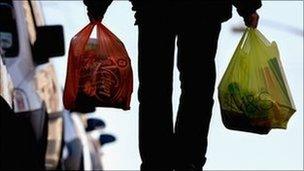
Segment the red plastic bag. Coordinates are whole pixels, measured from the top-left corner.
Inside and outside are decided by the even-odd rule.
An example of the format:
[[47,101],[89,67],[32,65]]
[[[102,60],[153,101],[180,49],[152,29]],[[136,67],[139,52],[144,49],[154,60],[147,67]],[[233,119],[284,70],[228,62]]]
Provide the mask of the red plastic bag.
[[[63,100],[65,108],[70,110],[83,111],[89,108],[102,107],[109,107],[120,108],[124,110],[130,110],[130,104],[131,96],[133,89],[133,77],[130,59],[123,44],[115,35],[99,22],[91,22],[71,39],[68,60],[66,81],[64,91]],[[97,29],[97,39],[89,38],[95,25]]]

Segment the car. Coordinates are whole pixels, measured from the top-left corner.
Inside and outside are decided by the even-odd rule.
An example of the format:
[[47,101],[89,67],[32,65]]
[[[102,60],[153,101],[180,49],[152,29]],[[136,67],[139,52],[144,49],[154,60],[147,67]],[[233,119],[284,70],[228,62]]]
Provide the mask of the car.
[[[1,131],[2,135],[1,142],[1,168],[18,169],[37,169],[41,170],[50,169],[56,169],[61,166],[59,163],[62,151],[63,137],[63,124],[62,115],[63,111],[62,92],[55,73],[55,68],[48,58],[65,55],[63,27],[60,25],[46,25],[42,9],[39,1],[23,0],[25,1],[0,0],[0,31],[1,59],[1,80],[5,81],[1,83],[1,87],[8,87],[5,85],[10,85],[9,89],[1,89],[1,116],[7,116],[0,121],[3,122]],[[10,79],[12,83],[8,83]]]
[[[62,88],[57,79],[56,70],[49,58],[65,55],[63,26],[59,25],[46,25],[44,19],[43,10],[40,5],[40,1],[35,1],[25,0],[21,1],[7,0],[0,0],[0,77],[1,147],[1,169],[17,170],[21,169],[38,170],[102,170],[101,157],[100,148],[105,144],[115,141],[115,137],[109,134],[105,134],[98,132],[105,127],[105,123],[101,120],[96,118],[88,118],[86,114],[74,111],[69,111],[64,109],[62,99]],[[97,132],[97,137],[91,136]]]

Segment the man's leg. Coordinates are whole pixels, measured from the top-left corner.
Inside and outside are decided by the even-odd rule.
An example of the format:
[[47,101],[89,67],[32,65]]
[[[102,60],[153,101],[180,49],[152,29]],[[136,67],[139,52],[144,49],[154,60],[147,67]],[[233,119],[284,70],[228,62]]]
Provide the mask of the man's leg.
[[174,48],[175,36],[173,32],[169,27],[169,24],[165,22],[161,22],[161,19],[155,18],[151,20],[142,20],[139,24],[139,63],[138,67],[139,77],[139,85],[138,96],[140,104],[139,105],[139,148],[142,161],[141,170],[172,170],[172,145],[173,131],[172,108],[172,88],[174,52]]
[[178,31],[178,68],[180,72],[181,90],[182,90],[175,131],[176,152],[177,160],[177,168],[183,170],[201,170],[206,160],[205,156],[207,147],[207,139],[213,103],[213,96],[215,80],[215,67],[214,58],[216,53],[219,31],[220,33],[221,24],[216,22],[214,23],[207,23],[201,26],[194,22],[190,22],[183,25],[186,25]]

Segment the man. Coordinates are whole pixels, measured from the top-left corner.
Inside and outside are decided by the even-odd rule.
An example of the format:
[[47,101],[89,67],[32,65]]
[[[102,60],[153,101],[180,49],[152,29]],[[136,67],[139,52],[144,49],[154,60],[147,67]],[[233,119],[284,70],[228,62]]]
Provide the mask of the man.
[[[207,139],[213,103],[213,96],[215,80],[215,67],[214,58],[216,53],[218,37],[221,29],[221,23],[227,20],[231,17],[232,5],[236,6],[239,14],[243,17],[246,25],[255,28],[257,25],[259,16],[255,11],[261,7],[261,0],[165,0],[155,1],[132,0],[133,8],[136,12],[135,16],[138,27],[138,54],[139,59],[138,68],[139,83],[138,98],[140,103],[139,108],[139,148],[142,161],[141,170],[201,170],[206,161],[205,157],[207,146]],[[177,117],[176,125],[173,129],[172,108],[172,87],[175,41],[177,40],[178,49],[177,60],[177,66],[180,72],[181,90],[180,102]],[[91,20],[101,20],[107,8],[112,1],[110,0],[84,0],[88,10],[88,15]]]

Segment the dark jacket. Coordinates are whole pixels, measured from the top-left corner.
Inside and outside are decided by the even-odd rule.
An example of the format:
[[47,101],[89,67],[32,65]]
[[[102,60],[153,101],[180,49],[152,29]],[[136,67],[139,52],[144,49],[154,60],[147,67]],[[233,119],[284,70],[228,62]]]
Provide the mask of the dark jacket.
[[[228,20],[232,15],[232,4],[236,7],[239,14],[244,17],[248,16],[250,14],[254,13],[257,9],[261,7],[261,0],[130,0],[133,6],[132,10],[136,11],[136,16],[135,14],[136,19],[140,19],[143,14],[155,15],[164,11],[169,12],[173,10],[178,12],[180,14],[185,15],[191,13],[197,15],[202,15],[198,17],[206,16],[208,19],[217,20],[222,22]],[[84,0],[85,5],[87,6],[89,11],[103,15],[107,8],[113,0]]]

